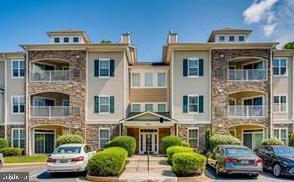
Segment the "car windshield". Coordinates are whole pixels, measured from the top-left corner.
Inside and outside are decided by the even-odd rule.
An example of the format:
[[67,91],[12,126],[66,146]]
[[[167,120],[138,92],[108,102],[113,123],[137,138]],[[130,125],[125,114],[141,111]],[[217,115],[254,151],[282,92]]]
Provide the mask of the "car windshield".
[[58,147],[54,153],[55,154],[79,154],[81,150],[81,147]]
[[226,155],[234,155],[232,156],[236,155],[234,156],[243,155],[250,155],[254,153],[248,149],[244,148],[226,148],[225,151]]
[[292,147],[273,147],[273,149],[275,153],[275,154],[280,155],[289,155],[294,156],[294,148]]

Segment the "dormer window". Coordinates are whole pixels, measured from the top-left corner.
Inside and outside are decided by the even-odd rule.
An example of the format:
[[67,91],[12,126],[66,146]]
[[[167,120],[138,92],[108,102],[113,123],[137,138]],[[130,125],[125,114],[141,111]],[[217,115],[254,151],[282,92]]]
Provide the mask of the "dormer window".
[[234,42],[235,41],[235,37],[233,36],[229,36],[229,40],[230,42]]
[[64,43],[68,43],[69,42],[69,38],[68,37],[64,37]]
[[74,43],[78,43],[79,41],[79,37],[73,37],[73,41]]
[[240,42],[244,42],[245,41],[245,37],[243,36],[239,36],[239,40]]
[[219,39],[220,42],[224,42],[225,40],[225,36],[220,36]]
[[55,37],[54,39],[54,43],[59,43],[60,42],[60,38],[59,37]]

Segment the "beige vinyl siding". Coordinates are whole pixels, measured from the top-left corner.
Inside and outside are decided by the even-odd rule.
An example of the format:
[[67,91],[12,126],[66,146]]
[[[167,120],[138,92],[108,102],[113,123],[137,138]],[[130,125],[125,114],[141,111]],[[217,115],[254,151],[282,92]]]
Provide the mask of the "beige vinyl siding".
[[[88,52],[88,93],[87,118],[87,122],[90,123],[101,122],[105,123],[116,122],[116,124],[119,120],[124,118],[124,96],[125,92],[124,87],[124,72],[124,68],[127,64],[123,63],[127,61],[122,51],[118,52]],[[94,64],[95,60],[100,58],[100,59],[104,58],[115,59],[115,70],[114,77],[103,78],[94,76],[94,71],[95,69]],[[114,96],[114,113],[106,114],[100,114],[94,112],[94,96],[98,96],[101,95]]]
[[[209,96],[210,98],[209,75],[209,51],[174,51],[174,58],[172,61],[172,77],[173,75],[172,89],[173,95],[172,93],[173,101],[172,112],[173,118],[180,122],[199,123],[205,122],[204,123],[210,122],[210,105],[210,101]],[[183,60],[188,58],[199,58],[204,59],[204,75],[197,78],[191,78],[183,76]],[[204,96],[204,113],[183,113],[183,95],[200,95]]]
[[145,88],[140,89],[136,88],[137,89],[130,89],[130,102],[166,102],[168,101],[167,90],[166,88],[157,88],[147,89],[149,88],[143,89]]

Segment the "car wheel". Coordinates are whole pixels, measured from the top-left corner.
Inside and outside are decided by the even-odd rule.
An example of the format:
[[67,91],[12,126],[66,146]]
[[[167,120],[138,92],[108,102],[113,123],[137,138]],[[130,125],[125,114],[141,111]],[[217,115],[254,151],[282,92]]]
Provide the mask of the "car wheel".
[[281,175],[281,168],[279,164],[275,164],[273,170],[273,174],[277,177]]

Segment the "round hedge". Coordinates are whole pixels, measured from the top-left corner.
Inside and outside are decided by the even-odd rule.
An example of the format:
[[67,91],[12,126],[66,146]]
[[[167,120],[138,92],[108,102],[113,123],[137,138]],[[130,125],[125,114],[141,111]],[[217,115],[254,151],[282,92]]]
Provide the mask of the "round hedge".
[[94,176],[115,176],[119,174],[123,171],[127,159],[128,153],[124,148],[118,147],[111,147],[99,152],[89,159],[88,164],[87,163],[88,174]]
[[83,144],[85,141],[83,137],[79,135],[69,134],[65,135],[63,135],[58,137],[56,143],[57,147],[64,144],[71,144],[75,143],[79,144]]
[[204,171],[205,167],[206,157],[200,154],[193,152],[180,152],[182,153],[177,153],[173,155],[172,160],[172,170],[179,176],[188,176],[192,175],[196,173],[200,174]]
[[132,156],[135,152],[136,148],[136,141],[134,137],[128,136],[118,136],[114,138],[110,141],[106,143],[105,148],[114,147],[121,147],[128,151],[128,156]]
[[229,135],[225,135],[215,134],[216,135],[212,135],[209,140],[210,151],[213,151],[214,148],[219,145],[240,145],[241,143],[239,139],[233,136]]
[[166,153],[168,148],[174,146],[182,146],[183,142],[181,138],[177,136],[165,136],[167,137],[163,137],[161,140],[161,146],[164,154]]
[[266,139],[262,141],[262,145],[284,145],[284,142],[274,137],[272,138]]
[[4,148],[8,147],[8,143],[7,139],[4,138],[0,138],[0,149],[3,148]]
[[194,149],[183,146],[171,146],[173,147],[169,147],[167,150],[167,153],[168,163],[170,163],[171,165],[172,161],[172,157],[175,153],[186,152],[193,152],[193,150]]
[[1,148],[0,151],[0,153],[4,154],[2,155],[5,156],[14,156],[21,155],[22,153],[22,149],[20,148],[4,147],[6,148]]

